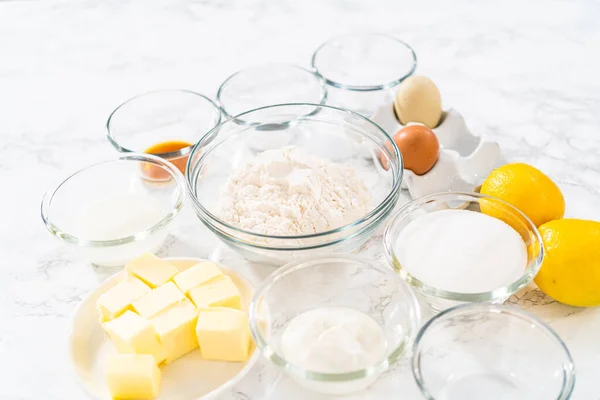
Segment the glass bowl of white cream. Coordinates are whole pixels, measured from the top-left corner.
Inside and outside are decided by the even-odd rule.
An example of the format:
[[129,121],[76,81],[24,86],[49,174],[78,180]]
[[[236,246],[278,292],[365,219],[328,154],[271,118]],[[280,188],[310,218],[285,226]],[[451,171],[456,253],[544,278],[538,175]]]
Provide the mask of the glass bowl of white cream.
[[[133,153],[129,153],[115,159],[91,165],[72,174],[44,194],[41,207],[41,216],[46,227],[55,236],[79,250],[83,258],[95,265],[110,266],[118,266],[123,265],[144,252],[155,252],[161,247],[175,217],[181,210],[186,194],[185,180],[181,172],[171,163],[156,156]],[[154,179],[157,174],[169,179]]]
[[420,323],[420,311],[416,298],[409,287],[388,267],[379,262],[351,255],[329,255],[290,263],[274,272],[256,292],[249,309],[250,327],[255,343],[265,357],[307,388],[317,392],[333,395],[340,395],[362,390],[374,382],[378,376],[404,356],[412,344]]
[[[193,207],[199,219],[226,244],[250,260],[280,266],[288,262],[321,253],[350,253],[370,239],[375,231],[391,213],[399,197],[403,170],[401,155],[389,135],[371,121],[353,112],[319,104],[280,104],[249,111],[222,123],[205,135],[192,150],[186,172]],[[388,170],[381,169],[380,160],[390,165]],[[379,159],[373,159],[372,153],[379,154]]]
[[414,344],[412,366],[414,377],[425,399],[432,400],[475,400],[481,399],[494,400],[513,399],[544,400],[548,399],[565,400],[570,397],[575,381],[575,370],[572,358],[565,344],[555,332],[538,318],[515,307],[489,304],[466,304],[449,309],[434,317],[422,327]]
[[476,193],[444,192],[421,197],[405,205],[392,216],[384,235],[385,254],[389,262],[402,278],[414,288],[418,297],[426,302],[432,314],[464,302],[480,302],[501,303],[531,282],[540,269],[544,251],[540,235],[533,223],[517,208],[497,198]]

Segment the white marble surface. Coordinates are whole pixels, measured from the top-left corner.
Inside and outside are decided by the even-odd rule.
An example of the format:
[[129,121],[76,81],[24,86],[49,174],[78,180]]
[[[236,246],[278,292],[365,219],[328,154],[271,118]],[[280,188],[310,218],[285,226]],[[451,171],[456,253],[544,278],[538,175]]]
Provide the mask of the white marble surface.
[[[111,272],[88,266],[45,230],[39,217],[39,203],[46,186],[74,169],[116,155],[104,136],[104,124],[109,113],[121,101],[143,91],[161,88],[187,88],[214,96],[219,82],[241,67],[265,61],[286,61],[308,65],[311,52],[320,42],[334,34],[357,30],[378,30],[398,35],[414,47],[419,59],[418,73],[431,76],[440,86],[445,107],[460,109],[474,132],[486,134],[501,144],[509,161],[520,160],[534,164],[558,182],[567,200],[567,216],[600,219],[600,81],[597,76],[600,69],[600,5],[594,1],[543,0],[490,2],[472,1],[291,1],[229,0],[85,1],[0,1],[0,180],[2,184],[0,238],[0,399],[85,399],[69,370],[66,354],[66,341],[70,316],[80,300]],[[576,361],[577,381],[572,399],[599,399],[600,310],[571,308],[556,303],[535,290],[514,297],[521,307],[545,319],[564,338]],[[221,245],[199,224],[188,208],[179,220],[177,229],[164,248],[162,254],[208,257],[235,267],[258,282],[270,269],[248,264]],[[277,381],[278,373],[263,363],[224,399],[310,399],[288,381]],[[420,399],[406,362],[386,374],[375,386],[355,399]],[[366,256],[381,257],[380,237],[374,237],[364,250]]]

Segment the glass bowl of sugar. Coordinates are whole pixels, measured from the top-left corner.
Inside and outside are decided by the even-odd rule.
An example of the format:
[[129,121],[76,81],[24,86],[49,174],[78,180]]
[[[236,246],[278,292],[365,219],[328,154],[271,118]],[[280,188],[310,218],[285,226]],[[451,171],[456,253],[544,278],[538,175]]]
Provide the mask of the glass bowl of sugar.
[[534,316],[511,306],[488,304],[465,304],[446,310],[433,318],[422,327],[415,341],[412,362],[413,375],[425,399],[432,400],[475,400],[481,399],[496,400],[513,399],[544,400],[549,399],[566,400],[570,397],[575,381],[575,369],[570,353],[561,338],[548,326]]
[[381,261],[371,260],[352,255],[324,255],[287,264],[273,272],[255,293],[249,309],[250,327],[255,343],[265,357],[305,388],[313,391],[331,395],[342,395],[362,390],[372,384],[380,374],[398,362],[410,349],[420,324],[420,310],[416,299],[409,286]]
[[[42,201],[41,214],[44,224],[52,234],[79,251],[82,257],[93,264],[104,266],[122,266],[144,252],[155,252],[161,247],[174,219],[182,208],[186,194],[185,180],[178,168],[171,163],[159,157],[145,154],[129,153],[115,159],[91,165],[72,174],[58,184],[47,191]],[[162,179],[155,179],[158,171]]]
[[[281,104],[252,110],[220,124],[205,136],[192,150],[186,173],[193,206],[199,219],[226,244],[250,260],[280,266],[288,262],[319,253],[348,253],[357,249],[368,240],[390,214],[398,199],[402,177],[402,159],[391,138],[378,126],[364,117],[353,112],[319,104]],[[379,158],[372,158],[372,153],[379,154]],[[390,166],[386,171],[380,163]]]
[[544,250],[538,230],[524,214],[511,205],[499,199],[477,193],[446,192],[421,197],[407,204],[395,213],[387,227],[384,236],[385,253],[388,261],[404,280],[414,288],[418,297],[426,302],[432,314],[464,302],[480,302],[501,303],[531,282],[538,272],[542,262]]

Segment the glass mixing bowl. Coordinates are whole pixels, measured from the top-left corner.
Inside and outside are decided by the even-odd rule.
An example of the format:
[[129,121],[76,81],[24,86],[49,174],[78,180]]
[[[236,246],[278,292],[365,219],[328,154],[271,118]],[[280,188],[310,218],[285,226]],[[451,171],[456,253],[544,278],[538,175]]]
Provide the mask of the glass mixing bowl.
[[[404,356],[412,344],[420,323],[420,312],[416,298],[408,286],[390,269],[382,263],[352,255],[324,255],[290,263],[276,270],[257,290],[249,308],[250,329],[257,346],[265,357],[303,385],[312,390],[323,393],[340,395],[363,389],[375,381],[377,377]],[[349,308],[360,312],[373,319],[381,329],[387,345],[383,354],[377,362],[363,369],[341,373],[326,373],[307,370],[290,362],[282,353],[281,342],[285,329],[293,318],[305,312],[322,307]],[[307,350],[311,343],[306,343]]]
[[430,400],[565,400],[569,398],[575,384],[575,372],[572,358],[566,346],[556,333],[536,317],[513,307],[487,304],[468,304],[449,309],[437,315],[422,327],[414,344],[412,364],[414,377],[424,397]]
[[413,74],[417,64],[416,54],[408,44],[392,36],[374,33],[353,33],[335,37],[320,45],[314,53],[312,59],[312,68],[326,81],[328,94],[328,104],[357,112],[367,117],[371,118],[381,106],[387,105],[391,108],[396,95],[397,87],[404,79]]
[[[138,95],[124,102],[113,111],[109,117],[106,126],[108,140],[118,151],[124,153],[133,152],[154,154],[169,161],[175,165],[183,172],[193,145],[199,141],[205,134],[221,122],[221,112],[218,106],[211,100],[205,96],[191,91],[169,89],[154,91]],[[158,174],[158,178],[165,178],[169,175]]]
[[[304,103],[325,104],[327,94],[323,80],[313,72],[292,64],[274,63],[254,66],[240,70],[229,77],[221,84],[217,94],[217,100],[226,118],[232,118],[248,111],[262,107],[278,104],[295,103]],[[249,123],[239,116],[235,121],[242,124]]]
[[[373,232],[389,215],[398,199],[403,170],[401,157],[391,138],[379,127],[367,119],[353,112],[316,104],[285,104],[261,108],[239,115],[252,124],[241,125],[232,120],[225,121],[204,137],[194,148],[187,166],[187,178],[194,208],[200,220],[224,242],[245,257],[254,261],[279,265],[316,252],[351,252],[359,247],[370,238]],[[233,171],[244,166],[264,150],[282,148],[287,146],[295,146],[310,155],[349,165],[355,168],[357,176],[363,181],[371,196],[371,209],[362,217],[344,226],[328,231],[296,236],[281,236],[267,235],[239,228],[220,219],[221,192]],[[376,152],[392,166],[386,171],[378,166],[372,156],[372,152]],[[257,140],[261,145],[258,151]]]
[[[179,170],[172,164],[156,156],[132,153],[128,153],[116,159],[95,164],[82,169],[69,176],[59,184],[49,189],[44,196],[41,207],[41,216],[48,230],[55,236],[78,250],[84,258],[93,264],[107,266],[121,266],[143,253],[157,251],[163,243],[172,222],[183,206],[186,193],[185,179]],[[148,178],[148,171],[160,172],[169,178],[161,181]]]
[[[434,314],[444,309],[466,302],[481,302],[502,303],[510,296],[529,284],[537,274],[541,266],[544,250],[539,232],[533,224],[526,216],[513,206],[497,198],[476,193],[444,192],[421,197],[405,205],[392,216],[384,234],[384,244],[386,257],[391,265],[414,289],[418,297],[423,300],[429,306],[429,310]],[[519,233],[525,244],[527,251],[527,262],[520,277],[510,284],[488,291],[476,293],[463,293],[450,291],[435,287],[417,278],[403,265],[398,255],[399,246],[404,244],[398,241],[402,232],[411,222],[428,214],[442,210],[468,210],[474,212],[482,212],[482,207],[487,207],[486,213],[504,221]],[[480,232],[472,232],[473,237],[478,236]],[[446,273],[449,266],[444,266]],[[463,240],[469,240],[468,236]]]

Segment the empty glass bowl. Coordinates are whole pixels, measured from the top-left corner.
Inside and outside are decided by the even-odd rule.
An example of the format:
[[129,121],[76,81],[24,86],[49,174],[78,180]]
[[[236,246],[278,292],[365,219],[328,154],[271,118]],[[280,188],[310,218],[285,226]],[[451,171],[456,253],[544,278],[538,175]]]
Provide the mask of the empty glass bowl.
[[357,112],[371,119],[380,106],[387,105],[392,106],[398,85],[415,71],[417,63],[416,55],[412,48],[404,42],[392,36],[374,33],[353,33],[335,37],[320,45],[314,53],[312,59],[312,65],[315,70],[326,82],[328,94],[328,104]]
[[431,400],[565,400],[569,398],[575,384],[575,371],[571,356],[566,346],[556,333],[536,317],[513,307],[487,304],[468,304],[449,309],[437,315],[421,328],[414,345],[412,364],[414,377],[425,398]]
[[[252,124],[241,125],[232,120],[228,120],[218,126],[202,139],[192,151],[186,173],[194,208],[200,220],[225,243],[248,259],[259,262],[281,265],[292,260],[311,255],[315,252],[351,252],[358,248],[371,237],[373,232],[390,213],[398,199],[402,174],[402,163],[400,155],[389,136],[374,123],[353,112],[316,104],[287,104],[260,108],[238,116]],[[223,190],[231,175],[260,154],[262,150],[277,150],[289,146],[294,146],[306,154],[353,167],[357,177],[363,181],[371,197],[370,210],[363,216],[344,226],[315,234],[283,236],[269,235],[240,228],[223,220],[221,207]],[[378,153],[391,167],[386,171],[375,163],[380,162],[371,156],[372,151]]]
[[[221,85],[217,94],[217,100],[223,112],[228,119],[248,111],[262,107],[278,104],[297,103],[325,104],[327,94],[324,83],[321,78],[312,72],[296,65],[279,63],[273,63],[254,66],[240,70],[229,77]],[[238,116],[236,123],[251,123]]]
[[[255,293],[249,309],[250,328],[256,344],[264,356],[310,390],[330,394],[343,394],[361,390],[376,380],[379,375],[403,356],[410,347],[420,324],[420,315],[417,301],[410,289],[392,270],[378,262],[351,255],[326,255],[319,258],[310,258],[285,265],[272,274]],[[298,315],[325,308],[330,311],[349,309],[357,311],[374,321],[379,326],[386,345],[384,352],[377,361],[363,369],[341,373],[326,373],[308,370],[291,362],[284,354],[282,347],[282,338],[291,321]],[[341,347],[329,348],[330,356],[344,358]],[[304,343],[299,351],[308,354],[316,343]],[[314,325],[303,325],[304,329],[310,330]],[[334,325],[327,329],[335,329]]]
[[[133,152],[153,154],[172,162],[183,174],[192,146],[197,142],[209,131],[221,122],[221,113],[219,107],[210,99],[200,94],[185,90],[158,90],[136,96],[123,103],[112,112],[107,121],[107,136],[112,145],[119,151],[123,153]],[[157,170],[157,179],[169,177]]]
[[[392,266],[414,289],[418,297],[425,301],[432,313],[466,302],[481,302],[502,303],[510,296],[529,284],[537,274],[540,268],[543,257],[543,246],[538,230],[526,216],[513,206],[499,199],[477,193],[444,192],[421,197],[405,205],[392,216],[384,235],[384,244],[386,257]],[[486,209],[485,213],[504,221],[519,233],[525,245],[527,253],[527,259],[521,276],[514,281],[491,290],[480,292],[456,292],[437,287],[416,277],[417,271],[408,269],[403,263],[401,254],[404,243],[401,239],[402,233],[410,223],[429,214],[443,210],[467,210],[473,212],[482,212],[482,208]],[[453,275],[449,265],[442,265],[444,275],[449,279],[465,279],[462,274]],[[471,236],[460,238],[467,241],[477,237],[483,232],[473,231]],[[475,277],[469,287],[478,282]]]
[[[185,179],[179,170],[172,164],[156,156],[130,153],[114,160],[98,163],[80,170],[69,176],[58,185],[48,190],[44,196],[41,207],[41,216],[48,230],[55,236],[79,250],[84,258],[95,265],[114,266],[123,265],[145,252],[154,252],[160,248],[167,234],[171,223],[182,207],[186,192]],[[148,171],[159,171],[170,178],[159,182],[153,179],[148,179]]]

